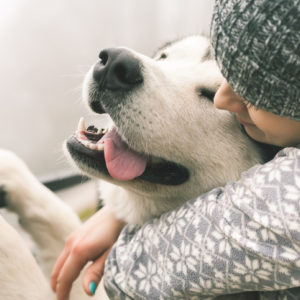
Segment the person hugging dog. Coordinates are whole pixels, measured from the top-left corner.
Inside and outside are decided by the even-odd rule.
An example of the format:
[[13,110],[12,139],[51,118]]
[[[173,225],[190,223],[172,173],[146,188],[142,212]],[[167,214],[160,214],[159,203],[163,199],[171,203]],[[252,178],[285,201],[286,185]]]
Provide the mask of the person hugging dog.
[[[225,79],[215,95],[214,102],[216,108],[232,112],[250,137],[256,141],[283,147],[272,160],[264,164],[255,166],[242,174],[240,180],[215,189],[188,202],[174,210],[139,227],[127,226],[121,231],[125,224],[116,218],[105,208],[95,215],[74,234],[74,242],[80,240],[83,248],[81,259],[95,262],[86,270],[83,286],[88,295],[93,295],[102,275],[106,258],[104,282],[107,293],[111,299],[211,299],[218,296],[257,290],[258,298],[266,300],[300,299],[300,0],[216,0],[211,25],[211,40],[216,60]],[[51,282],[59,300],[67,298],[74,277],[71,271],[80,272],[79,262],[72,257],[72,248],[69,244],[54,267]]]

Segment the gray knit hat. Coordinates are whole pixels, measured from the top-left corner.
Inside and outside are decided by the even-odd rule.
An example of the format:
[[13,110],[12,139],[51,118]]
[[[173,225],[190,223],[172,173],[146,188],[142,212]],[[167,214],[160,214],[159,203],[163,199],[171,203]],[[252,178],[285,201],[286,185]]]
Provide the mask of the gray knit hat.
[[258,108],[283,116],[300,121],[300,0],[216,0],[211,27],[211,37],[216,59],[222,73],[234,90],[246,100]]

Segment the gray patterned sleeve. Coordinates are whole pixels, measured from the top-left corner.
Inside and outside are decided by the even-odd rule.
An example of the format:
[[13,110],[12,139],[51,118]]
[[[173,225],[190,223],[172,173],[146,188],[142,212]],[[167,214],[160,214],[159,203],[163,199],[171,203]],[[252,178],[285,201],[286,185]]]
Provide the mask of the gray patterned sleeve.
[[[285,289],[300,286],[300,148],[285,148],[271,161],[263,165],[258,165],[243,174],[240,180],[212,191],[188,202],[174,211],[165,214],[138,228],[127,226],[121,234],[106,263],[105,286],[110,299],[211,299],[217,295],[235,293],[250,290],[268,291]],[[263,299],[268,299],[266,291]]]

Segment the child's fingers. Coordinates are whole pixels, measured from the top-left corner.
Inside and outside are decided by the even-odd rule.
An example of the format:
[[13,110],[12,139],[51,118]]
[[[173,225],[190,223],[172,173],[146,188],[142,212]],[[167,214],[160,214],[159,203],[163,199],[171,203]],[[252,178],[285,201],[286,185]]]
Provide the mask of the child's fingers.
[[57,279],[64,264],[69,255],[70,251],[65,248],[64,249],[57,260],[55,264],[51,275],[50,282],[51,286],[54,292],[56,289]]
[[86,269],[83,278],[83,287],[85,291],[88,295],[94,295],[97,287],[102,277],[104,270],[105,261],[108,255],[111,248],[109,248],[96,260]]
[[56,281],[56,290],[55,288],[56,295],[58,300],[64,300],[68,299],[69,294],[73,283],[76,279],[80,273],[87,261],[82,257],[75,255],[72,252],[67,258],[59,273],[58,277]]

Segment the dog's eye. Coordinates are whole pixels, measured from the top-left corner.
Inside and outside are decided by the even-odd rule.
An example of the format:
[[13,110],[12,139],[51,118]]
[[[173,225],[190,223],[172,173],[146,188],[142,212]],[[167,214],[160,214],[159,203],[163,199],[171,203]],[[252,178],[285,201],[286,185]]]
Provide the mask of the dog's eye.
[[215,92],[205,88],[199,88],[198,91],[199,96],[205,97],[206,98],[212,102],[213,102],[215,94]]
[[159,60],[166,59],[167,58],[167,54],[163,52],[163,54],[162,52],[158,59]]

